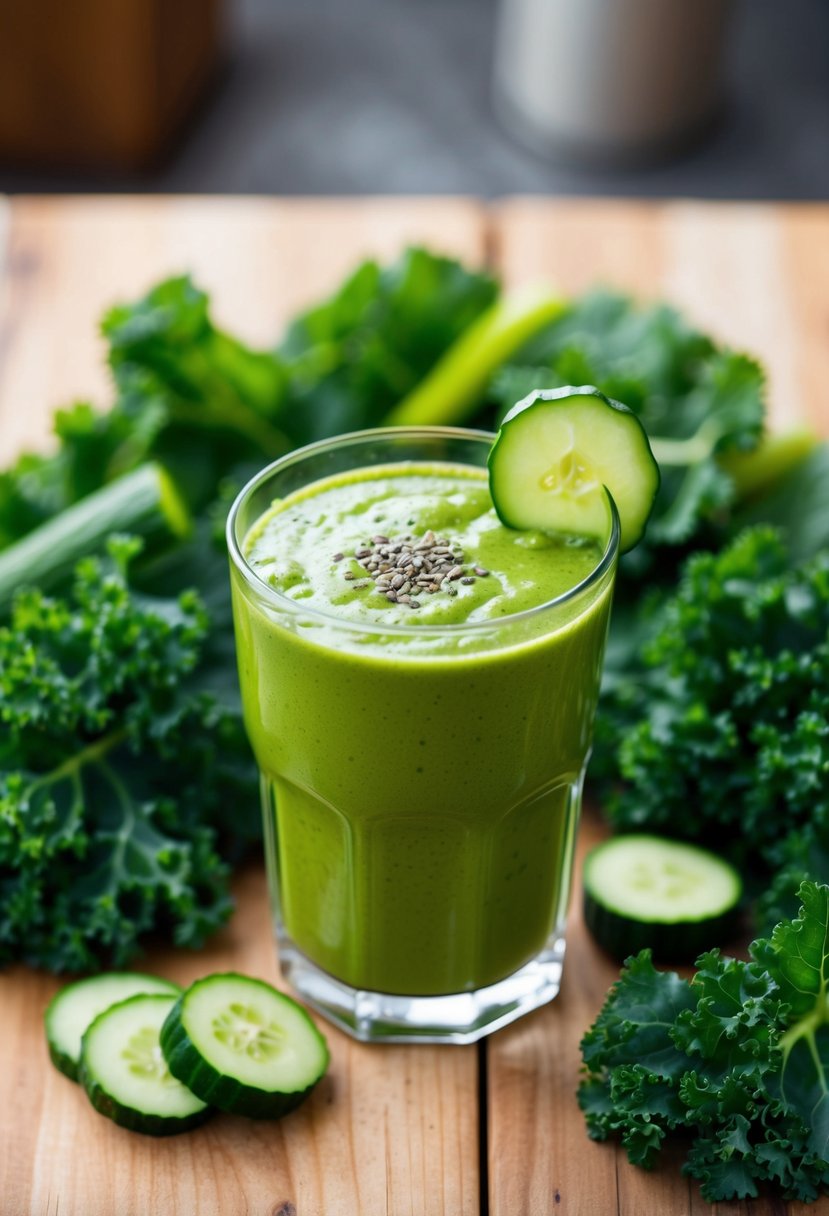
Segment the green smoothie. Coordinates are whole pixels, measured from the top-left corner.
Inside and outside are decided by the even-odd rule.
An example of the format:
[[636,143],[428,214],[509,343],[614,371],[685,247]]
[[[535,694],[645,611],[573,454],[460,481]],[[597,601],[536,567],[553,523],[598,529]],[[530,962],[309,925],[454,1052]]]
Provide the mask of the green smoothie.
[[255,580],[233,579],[235,625],[245,717],[273,820],[282,920],[291,940],[316,965],[353,988],[408,995],[438,995],[479,989],[511,974],[534,957],[563,923],[581,784],[589,748],[613,581],[591,579],[603,553],[592,541],[509,530],[495,517],[484,472],[462,464],[406,464],[367,467],[315,482],[276,502],[249,530],[242,550]]

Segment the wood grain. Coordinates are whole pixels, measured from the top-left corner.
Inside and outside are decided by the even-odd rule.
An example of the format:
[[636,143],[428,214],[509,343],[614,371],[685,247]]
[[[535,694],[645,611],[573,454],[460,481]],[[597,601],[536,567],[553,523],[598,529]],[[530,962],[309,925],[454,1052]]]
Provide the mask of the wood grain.
[[[5,1216],[211,1216],[381,1216],[472,1216],[480,1211],[477,1054],[476,1049],[365,1047],[326,1027],[333,1066],[306,1106],[285,1122],[269,1125],[221,1116],[193,1134],[159,1142],[127,1133],[97,1116],[76,1086],[55,1072],[48,1061],[42,1033],[42,1012],[59,981],[18,968],[0,975],[0,1212]],[[43,446],[53,408],[78,394],[105,404],[110,397],[95,328],[104,306],[141,293],[162,275],[189,270],[214,294],[217,317],[253,343],[273,343],[287,317],[336,285],[363,255],[391,256],[408,243],[420,241],[479,263],[485,255],[485,224],[480,208],[465,201],[271,202],[262,200],[24,199],[0,207],[0,468],[22,448]],[[278,977],[262,873],[257,869],[242,875],[237,885],[239,908],[229,928],[200,954],[160,950],[143,961],[145,968],[185,983],[216,969],[234,968],[274,981]]]
[[[79,395],[106,406],[111,395],[95,325],[104,307],[137,295],[163,275],[190,270],[212,294],[218,320],[256,345],[271,344],[291,313],[331,289],[362,255],[385,256],[418,239],[478,263],[487,255],[510,284],[542,279],[568,293],[602,281],[646,297],[670,299],[728,342],[760,353],[771,372],[771,416],[780,424],[801,416],[829,434],[829,208],[720,204],[513,200],[489,209],[465,200],[75,199],[0,199],[0,468],[22,447],[44,447],[53,408]],[[585,935],[576,891],[562,994],[553,1004],[493,1037],[483,1050],[487,1064],[486,1152],[488,1193],[480,1194],[477,1052],[473,1049],[363,1047],[328,1028],[333,1068],[308,1105],[282,1124],[268,1125],[221,1117],[191,1135],[158,1142],[124,1132],[96,1116],[75,1087],[50,1068],[42,1038],[41,1013],[59,981],[18,968],[0,974],[0,1213],[4,1216],[214,1216],[432,1216],[559,1216],[820,1216],[829,1215],[829,1205],[727,1204],[711,1208],[679,1173],[676,1156],[652,1176],[634,1170],[617,1147],[588,1142],[574,1096],[579,1066],[578,1043],[618,972]],[[145,959],[146,967],[184,982],[218,968],[233,967],[274,981],[277,977],[262,874],[254,867],[237,877],[238,913],[208,951],[196,955],[162,949]],[[579,845],[583,851],[600,828],[588,815]]]
[[[220,1114],[196,1133],[159,1141],[129,1133],[98,1117],[77,1087],[50,1067],[42,1039],[40,1014],[60,981],[16,969],[1,980],[5,1051],[15,1066],[10,1104],[13,1114],[1,1131],[9,1169],[2,1186],[4,1216],[28,1213],[39,1216],[144,1216],[148,1211],[164,1216],[228,1216],[290,1212],[292,1204],[299,1216],[348,1216],[360,1212],[472,1214],[478,1212],[476,1076],[474,1050],[374,1048],[356,1044],[320,1022],[333,1053],[330,1072],[305,1105],[288,1120],[263,1124]],[[213,970],[234,969],[278,983],[276,958],[269,931],[264,876],[258,867],[244,873],[237,884],[238,910],[230,925],[200,954],[164,950],[149,954],[141,966],[186,984]]]
[[[650,299],[668,299],[692,320],[733,346],[758,354],[769,372],[769,415],[778,428],[802,420],[829,434],[829,207],[675,203],[657,205],[589,200],[516,199],[496,206],[489,246],[507,285],[546,280],[567,295],[600,283]],[[618,1146],[585,1144],[583,1120],[574,1097],[580,1066],[579,1041],[619,971],[593,944],[581,923],[579,883],[575,886],[561,996],[548,1007],[492,1038],[488,1046],[489,1216],[606,1216],[697,1216],[712,1211],[721,1216],[827,1215],[829,1200],[810,1206],[767,1200],[710,1206],[701,1199],[697,1186],[679,1176],[680,1153],[649,1175],[630,1166]],[[596,837],[597,821],[588,816],[582,826],[580,852]]]
[[478,204],[461,200],[268,200],[256,198],[72,198],[62,199],[18,199],[2,208],[0,223],[0,451],[3,461],[24,446],[46,446],[53,410],[80,397],[103,407],[112,399],[98,326],[103,312],[117,301],[135,299],[162,277],[189,272],[212,296],[216,321],[256,346],[274,345],[286,321],[300,309],[331,291],[363,256],[387,257],[418,241],[478,263],[484,258],[484,215]]

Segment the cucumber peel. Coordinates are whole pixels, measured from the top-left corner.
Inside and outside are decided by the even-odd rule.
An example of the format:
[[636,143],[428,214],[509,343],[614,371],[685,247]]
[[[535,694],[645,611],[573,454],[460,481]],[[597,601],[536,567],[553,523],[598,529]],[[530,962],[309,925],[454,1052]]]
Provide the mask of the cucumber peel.
[[642,424],[634,412],[592,386],[567,386],[555,389],[534,391],[513,407],[503,420],[488,461],[491,496],[496,512],[504,525],[519,530],[533,530],[603,539],[608,531],[607,493],[614,500],[620,519],[620,551],[629,551],[642,537],[660,485],[659,469]]
[[135,972],[112,972],[76,981],[62,988],[48,1005],[44,1017],[47,1041],[51,1060],[57,1069],[73,1080],[77,1080],[81,1051],[82,1036],[97,1016],[113,1005],[137,994],[166,994],[176,996],[182,991],[179,985],[159,977]]
[[164,1136],[190,1130],[199,1125],[213,1113],[209,1106],[173,1077],[161,1053],[159,1034],[167,1014],[176,1000],[175,994],[138,994],[109,1007],[94,1020],[83,1035],[79,1077],[94,1109],[129,1130],[156,1136]]
[[614,837],[589,851],[583,866],[584,920],[597,942],[618,961],[649,947],[655,959],[672,963],[692,961],[703,951],[726,944],[739,928],[743,883],[736,869],[718,855],[687,842],[642,833]]
[[161,1048],[171,1073],[203,1101],[221,1110],[254,1118],[278,1118],[296,1108],[305,1099],[324,1074],[330,1061],[326,1041],[307,1012],[295,1001],[263,981],[231,972],[211,975],[192,984],[173,1005],[161,1031]]

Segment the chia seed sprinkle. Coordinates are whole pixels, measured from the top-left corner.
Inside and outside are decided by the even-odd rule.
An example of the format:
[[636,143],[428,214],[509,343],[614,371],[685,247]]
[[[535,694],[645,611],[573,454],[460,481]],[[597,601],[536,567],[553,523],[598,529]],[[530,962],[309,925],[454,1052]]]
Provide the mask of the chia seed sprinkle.
[[[443,591],[455,598],[458,593],[454,583],[459,580],[464,585],[472,585],[478,577],[488,577],[489,571],[480,566],[473,566],[474,575],[465,564],[463,550],[447,538],[438,536],[430,529],[421,538],[409,534],[394,538],[379,534],[364,542],[355,550],[353,557],[368,577],[355,582],[356,588],[372,587],[390,603],[402,604],[416,610],[422,606],[409,592],[433,595]],[[357,577],[351,569],[342,574],[347,581],[354,581]],[[342,561],[346,555],[338,551],[333,558],[334,562]]]

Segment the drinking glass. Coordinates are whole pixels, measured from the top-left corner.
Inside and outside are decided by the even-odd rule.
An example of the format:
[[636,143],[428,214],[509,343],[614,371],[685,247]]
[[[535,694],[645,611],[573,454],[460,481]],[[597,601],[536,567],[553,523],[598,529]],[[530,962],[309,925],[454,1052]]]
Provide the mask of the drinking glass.
[[447,466],[483,470],[493,437],[484,432],[450,428],[397,428],[356,433],[310,445],[277,461],[253,478],[239,495],[227,519],[235,629],[246,728],[260,769],[267,871],[281,970],[300,995],[348,1033],[366,1041],[472,1042],[553,998],[559,990],[576,827],[591,739],[619,545],[619,520],[609,495],[602,555],[585,579],[548,603],[498,619],[437,626],[346,619],[284,594],[263,580],[245,560],[245,537],[272,504],[320,479],[383,465],[415,465],[420,472]]

